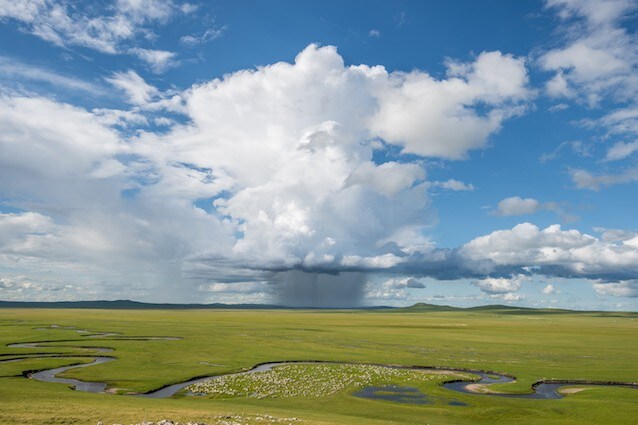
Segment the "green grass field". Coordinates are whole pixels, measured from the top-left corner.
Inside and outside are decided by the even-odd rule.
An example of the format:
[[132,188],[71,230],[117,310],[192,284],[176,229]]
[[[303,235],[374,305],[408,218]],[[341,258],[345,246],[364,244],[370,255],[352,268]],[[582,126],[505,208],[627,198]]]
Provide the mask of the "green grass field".
[[[124,310],[0,309],[0,360],[32,355],[59,354],[66,358],[31,358],[0,364],[0,424],[129,424],[168,419],[181,422],[198,421],[213,424],[231,423],[368,424],[628,424],[638,416],[638,390],[629,388],[592,387],[559,400],[531,400],[456,393],[439,386],[449,375],[428,375],[428,379],[417,380],[413,375],[375,375],[375,384],[411,384],[428,396],[432,402],[422,405],[358,398],[351,394],[362,384],[356,379],[331,391],[301,391],[264,392],[264,397],[252,397],[258,390],[193,397],[181,394],[171,399],[147,399],[121,394],[129,392],[144,392],[194,377],[241,371],[260,363],[291,360],[315,360],[352,363],[432,366],[489,370],[517,376],[517,382],[498,386],[501,391],[526,393],[537,380],[554,379],[638,382],[638,315],[629,313],[557,313],[538,311],[499,309],[447,311],[396,310],[387,311],[205,310]],[[112,347],[116,361],[66,372],[64,376],[90,381],[105,381],[116,394],[93,394],[76,392],[61,384],[45,383],[23,378],[22,372],[91,361],[87,356],[101,354],[83,346]],[[303,379],[280,375],[280,386],[319,386],[321,376],[341,382],[348,370],[335,366],[319,372],[302,371]],[[97,332],[118,332],[122,335],[91,338],[65,326]],[[33,348],[6,347],[13,342],[51,341],[45,347]],[[183,338],[179,340],[135,340],[122,337],[166,336]]]

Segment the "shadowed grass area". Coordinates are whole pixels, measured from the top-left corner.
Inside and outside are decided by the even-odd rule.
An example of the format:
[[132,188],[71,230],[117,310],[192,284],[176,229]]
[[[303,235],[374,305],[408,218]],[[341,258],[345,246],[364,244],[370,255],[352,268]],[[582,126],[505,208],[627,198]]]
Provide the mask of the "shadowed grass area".
[[[490,370],[517,376],[517,382],[498,386],[500,391],[529,392],[533,382],[549,379],[638,382],[638,322],[634,314],[521,311],[494,309],[467,311],[405,311],[169,310],[68,310],[0,309],[0,360],[40,353],[86,356],[97,353],[81,346],[112,347],[116,361],[66,372],[64,376],[90,381],[104,381],[120,392],[143,392],[198,376],[220,374],[244,370],[260,363],[290,360],[304,360],[428,366]],[[433,424],[519,424],[542,423],[571,424],[617,424],[638,416],[638,390],[624,388],[596,387],[572,394],[561,400],[525,400],[454,393],[439,386],[443,378],[420,382],[417,388],[437,402],[425,405],[413,405],[353,397],[349,388],[321,397],[262,398],[236,397],[220,400],[192,397],[158,400],[106,394],[85,394],[69,390],[65,385],[41,383],[15,376],[24,370],[43,369],[91,360],[74,357],[23,360],[0,364],[0,423],[119,423],[133,423],[164,418],[215,423],[218,414],[262,414],[299,419],[308,424],[428,423]],[[30,348],[6,347],[12,342],[52,341],[46,347]],[[66,326],[97,332],[118,332],[122,335],[92,338]],[[121,337],[174,336],[184,339],[140,341]]]

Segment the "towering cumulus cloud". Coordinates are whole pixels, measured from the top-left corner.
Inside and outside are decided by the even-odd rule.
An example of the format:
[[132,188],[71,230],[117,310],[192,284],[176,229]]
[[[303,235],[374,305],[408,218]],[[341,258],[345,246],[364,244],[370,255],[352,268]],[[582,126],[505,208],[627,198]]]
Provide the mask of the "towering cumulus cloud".
[[[489,134],[497,130],[503,119],[519,112],[518,103],[526,97],[526,71],[522,60],[495,52],[481,54],[473,64],[451,64],[449,80],[436,80],[424,72],[389,73],[381,66],[346,66],[335,48],[311,45],[297,56],[294,63],[279,63],[250,71],[243,71],[195,87],[186,94],[186,105],[192,122],[161,138],[162,149],[154,153],[155,140],[145,141],[146,153],[170,175],[185,164],[193,169],[208,170],[216,177],[208,185],[214,213],[224,218],[236,228],[236,240],[228,254],[235,261],[261,269],[303,269],[307,272],[384,269],[402,262],[406,255],[429,250],[430,245],[422,231],[429,223],[426,173],[419,160],[373,161],[374,152],[395,143],[406,152],[435,157],[460,158],[470,149],[483,146]],[[318,287],[333,286],[333,277],[305,277],[293,275]],[[480,113],[473,107],[489,105],[488,111]]]
[[[53,164],[48,184],[57,188],[79,173],[82,199],[74,203],[75,209],[62,219],[50,218],[62,239],[80,228],[94,235],[91,242],[66,241],[69,251],[82,251],[88,267],[108,269],[108,280],[123,285],[131,276],[114,277],[108,266],[124,251],[126,270],[151,270],[160,264],[165,288],[179,288],[191,282],[271,281],[283,288],[281,302],[315,305],[311,298],[326,304],[357,305],[367,271],[390,269],[434,249],[423,231],[431,222],[423,157],[460,159],[471,149],[481,148],[506,118],[520,113],[529,94],[524,60],[496,52],[481,53],[473,63],[448,63],[448,77],[440,80],[420,71],[389,73],[383,66],[346,66],[334,47],[310,45],[290,63],[282,62],[250,70],[244,70],[193,87],[171,99],[188,118],[165,133],[142,132],[132,137],[114,132],[99,116],[72,107],[61,108],[67,118],[26,126],[64,148],[73,138],[81,148],[72,152],[80,158],[62,157]],[[53,101],[4,99],[3,108],[11,112],[4,129],[21,128],[22,135],[6,130],[0,138],[3,147],[13,149],[25,134],[23,122],[30,108],[56,108]],[[33,209],[47,221],[70,192],[57,193],[22,178],[20,192],[41,201]],[[142,110],[158,109],[163,95],[146,84],[143,95],[130,95]],[[81,121],[88,123],[76,128],[80,135],[88,131],[107,144],[68,137],[60,131],[48,133],[62,120],[65,128]],[[42,156],[14,157],[10,166],[50,168],[39,165],[51,151],[42,150]],[[43,243],[42,238],[34,237],[31,244]],[[152,271],[140,280],[152,281]],[[150,92],[159,102],[151,105]],[[133,72],[117,76],[135,76]]]

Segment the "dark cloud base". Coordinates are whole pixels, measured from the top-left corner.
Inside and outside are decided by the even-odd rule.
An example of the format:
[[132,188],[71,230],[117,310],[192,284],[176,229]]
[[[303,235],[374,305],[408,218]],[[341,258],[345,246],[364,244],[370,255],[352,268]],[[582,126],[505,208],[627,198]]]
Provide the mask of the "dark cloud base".
[[366,280],[366,274],[361,272],[344,272],[336,274],[316,273],[311,273],[298,270],[292,270],[279,273],[274,277],[277,284],[277,304],[289,307],[307,307],[316,308],[320,307],[339,308],[358,307],[362,305]]

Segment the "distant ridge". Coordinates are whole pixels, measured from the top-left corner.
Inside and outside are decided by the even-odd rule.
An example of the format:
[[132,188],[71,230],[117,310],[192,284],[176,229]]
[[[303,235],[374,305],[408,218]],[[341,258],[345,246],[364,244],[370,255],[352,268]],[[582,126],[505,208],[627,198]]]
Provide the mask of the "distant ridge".
[[537,308],[514,306],[497,304],[463,308],[444,305],[438,305],[423,303],[418,303],[408,307],[396,308],[392,311],[403,312],[455,312],[478,313],[489,313],[503,315],[516,315],[569,314],[593,314],[608,317],[618,316],[619,317],[634,317],[638,316],[638,312],[618,311],[569,310],[567,309],[545,308]]
[[242,309],[247,310],[268,310],[272,309],[283,310],[351,310],[401,312],[466,312],[520,315],[581,313],[600,314],[607,316],[612,316],[616,314],[620,316],[638,316],[638,312],[590,311],[544,308],[540,309],[534,308],[503,305],[488,305],[464,308],[442,305],[419,303],[406,307],[375,306],[367,307],[341,308],[294,307],[266,304],[226,304],[220,303],[202,304],[148,303],[129,300],[97,300],[95,301],[67,301],[47,302],[25,301],[0,301],[0,308],[32,308],[87,309],[138,310],[189,310],[204,309],[213,310],[217,309],[222,310]]
[[[365,307],[339,308],[327,307],[323,308],[313,307],[290,307],[278,305],[264,304],[229,304],[217,303],[205,304],[189,303],[185,304],[165,303],[150,303],[128,300],[98,300],[94,301],[53,301],[49,302],[27,301],[0,301],[0,308],[72,308],[83,309],[118,309],[122,310],[135,309],[167,309],[171,310],[184,309],[267,309],[330,310],[341,309],[374,310],[411,311],[415,312],[436,311],[442,312],[445,311],[456,311],[463,310],[462,308],[422,303],[418,303],[408,307],[375,306]],[[486,306],[481,308],[491,309],[492,306]],[[504,306],[494,306],[499,308]]]
[[287,307],[263,304],[223,304],[219,303],[207,304],[183,304],[161,303],[149,303],[126,300],[117,300],[113,301],[100,300],[96,301],[70,301],[48,302],[38,302],[0,301],[0,308],[67,308],[90,309],[119,309],[123,310],[132,309],[283,309]]
[[231,304],[215,303],[207,304],[187,303],[183,304],[167,303],[150,303],[127,300],[97,300],[95,301],[62,301],[48,302],[26,301],[0,301],[0,308],[48,308],[103,309],[123,310],[144,309],[173,310],[190,309],[270,309],[290,310],[294,309],[301,310],[328,310],[351,309],[372,310],[393,309],[393,307],[383,306],[344,308],[324,307],[326,308],[308,307],[290,307],[278,305],[264,304]]
[[435,312],[454,311],[458,311],[464,309],[447,305],[443,305],[429,304],[420,302],[408,307],[400,308],[396,309],[405,312],[411,312],[409,311],[418,312],[422,312],[429,311]]
[[471,307],[465,309],[466,311],[485,312],[490,312],[502,314],[516,314],[520,315],[529,314],[536,314],[540,313],[549,314],[574,313],[575,312],[584,313],[588,312],[593,313],[596,311],[573,310],[549,308],[536,308],[502,305],[497,304],[495,305],[491,305]]

